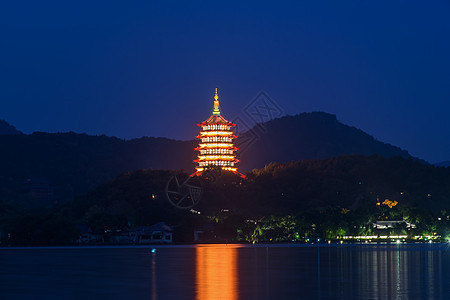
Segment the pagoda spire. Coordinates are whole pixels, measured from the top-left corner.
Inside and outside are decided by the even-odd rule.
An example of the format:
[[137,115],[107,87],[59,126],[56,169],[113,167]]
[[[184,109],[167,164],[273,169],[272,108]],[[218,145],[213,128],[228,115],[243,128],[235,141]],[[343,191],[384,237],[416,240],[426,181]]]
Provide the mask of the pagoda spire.
[[215,88],[214,104],[213,115],[220,115],[219,100],[218,102],[219,97],[217,93],[217,88]]

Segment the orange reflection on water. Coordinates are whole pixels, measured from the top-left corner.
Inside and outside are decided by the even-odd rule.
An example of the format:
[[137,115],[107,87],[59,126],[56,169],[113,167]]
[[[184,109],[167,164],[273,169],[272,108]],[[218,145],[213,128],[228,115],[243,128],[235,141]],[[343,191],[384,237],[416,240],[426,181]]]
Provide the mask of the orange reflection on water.
[[222,299],[238,299],[237,257],[237,248],[240,246],[232,245],[219,244],[215,245],[201,245],[196,248],[196,275],[197,297],[198,300]]

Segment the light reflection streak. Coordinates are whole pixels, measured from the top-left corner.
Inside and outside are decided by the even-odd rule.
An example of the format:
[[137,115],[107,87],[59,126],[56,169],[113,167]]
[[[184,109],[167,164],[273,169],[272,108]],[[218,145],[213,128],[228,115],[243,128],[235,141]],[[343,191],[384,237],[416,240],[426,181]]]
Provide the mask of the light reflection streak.
[[156,300],[157,299],[157,295],[156,278],[156,258],[155,253],[152,253],[152,300]]
[[[420,249],[407,249],[408,246],[399,245],[396,249],[382,246],[373,250],[369,248],[365,250],[362,249],[354,254],[358,256],[356,260],[357,266],[361,271],[359,279],[345,276],[338,279],[342,284],[347,283],[344,288],[348,288],[354,279],[358,290],[358,298],[394,299],[408,297],[407,295],[420,295],[424,296],[428,299],[438,299],[442,292],[438,284],[441,279],[440,273],[442,272],[441,265],[439,258],[440,252],[434,250]],[[348,262],[342,262],[338,265],[338,269],[346,269],[348,266]]]
[[196,299],[200,300],[219,299],[238,299],[237,249],[240,246],[228,245],[204,245],[196,247],[196,281],[197,295]]

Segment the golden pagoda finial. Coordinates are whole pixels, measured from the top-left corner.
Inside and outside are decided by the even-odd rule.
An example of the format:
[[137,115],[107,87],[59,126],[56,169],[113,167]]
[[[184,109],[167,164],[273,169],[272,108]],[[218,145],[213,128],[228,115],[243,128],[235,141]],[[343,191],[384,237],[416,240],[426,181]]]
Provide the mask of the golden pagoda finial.
[[213,115],[220,115],[219,103],[218,99],[219,97],[217,93],[217,88],[215,88],[214,104]]

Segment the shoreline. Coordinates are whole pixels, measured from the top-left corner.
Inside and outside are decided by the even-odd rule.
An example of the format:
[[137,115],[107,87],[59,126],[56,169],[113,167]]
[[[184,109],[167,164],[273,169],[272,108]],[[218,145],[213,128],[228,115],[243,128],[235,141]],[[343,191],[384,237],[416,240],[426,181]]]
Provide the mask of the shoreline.
[[450,243],[441,242],[429,243],[422,242],[408,243],[397,243],[379,242],[377,243],[330,243],[290,244],[286,243],[272,244],[241,244],[235,243],[221,244],[215,243],[179,244],[163,245],[159,244],[147,245],[103,245],[61,246],[28,246],[0,247],[0,250],[34,250],[81,249],[160,249],[172,249],[195,248],[203,247],[216,248],[221,248],[225,247],[234,248],[357,248],[403,248],[407,247],[414,248],[435,248],[447,247],[450,251]]

